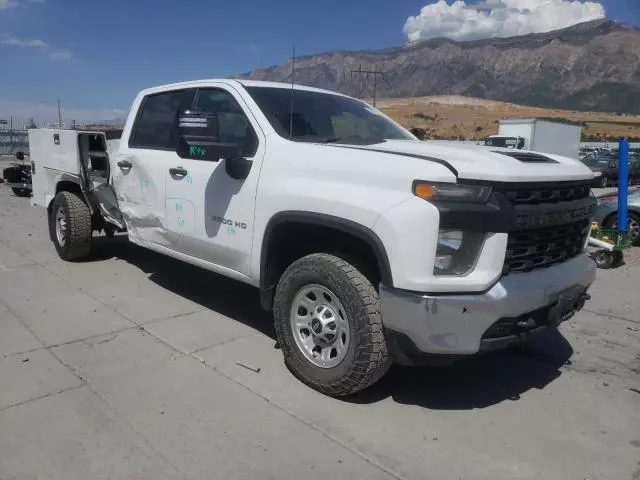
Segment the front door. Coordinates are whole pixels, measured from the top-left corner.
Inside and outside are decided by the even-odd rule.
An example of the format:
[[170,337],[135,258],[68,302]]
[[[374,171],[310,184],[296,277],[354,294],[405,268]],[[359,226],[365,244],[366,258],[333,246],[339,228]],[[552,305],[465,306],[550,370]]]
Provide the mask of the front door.
[[126,224],[130,238],[133,242],[142,244],[149,243],[171,248],[176,238],[168,227],[165,215],[166,172],[180,160],[176,153],[178,112],[187,108],[192,103],[195,89],[182,89],[148,95],[139,101],[138,113],[128,136],[126,127],[123,137],[129,139],[127,144],[122,143],[111,164],[112,180],[117,197],[119,207]]
[[241,145],[243,157],[252,160],[252,166],[247,178],[238,180],[234,179],[227,173],[224,159],[217,161],[186,159],[179,159],[165,171],[166,185],[166,208],[167,227],[170,233],[178,237],[175,249],[185,254],[246,275],[250,274],[250,263],[256,190],[264,149],[264,136],[240,96],[232,87],[221,85],[215,88],[203,88],[198,91],[193,106],[193,110],[216,114],[218,119],[220,142]]

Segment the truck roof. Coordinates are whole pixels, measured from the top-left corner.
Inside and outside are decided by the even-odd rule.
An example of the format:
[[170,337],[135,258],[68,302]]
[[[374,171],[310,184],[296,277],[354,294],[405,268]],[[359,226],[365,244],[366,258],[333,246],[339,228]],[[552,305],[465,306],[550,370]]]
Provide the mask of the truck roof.
[[[205,87],[214,84],[224,84],[234,86],[240,85],[246,87],[262,87],[288,89],[292,89],[292,83],[272,82],[243,79],[214,79],[203,79],[176,83],[161,85],[145,89],[140,93],[144,94],[157,93],[162,91],[171,90],[182,87]],[[298,90],[311,91],[336,95],[345,96],[345,95],[333,91],[300,85],[294,83],[293,89]]]

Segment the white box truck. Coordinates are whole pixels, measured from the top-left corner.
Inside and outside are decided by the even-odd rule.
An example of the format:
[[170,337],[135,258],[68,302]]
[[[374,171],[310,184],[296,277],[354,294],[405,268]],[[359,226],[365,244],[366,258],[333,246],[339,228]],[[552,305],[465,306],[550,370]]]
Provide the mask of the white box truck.
[[552,154],[577,159],[579,154],[582,126],[536,119],[506,119],[500,121],[498,135],[489,136],[485,140],[485,146],[492,147],[511,148]]
[[287,365],[298,378],[319,391],[332,396],[350,395],[378,381],[393,362],[409,365],[430,361],[436,356],[447,361],[528,340],[543,330],[556,327],[582,309],[595,276],[595,263],[584,253],[597,200],[591,195],[592,171],[580,162],[556,155],[523,154],[507,149],[470,148],[422,142],[370,105],[340,94],[306,87],[241,80],[204,80],[157,87],[140,92],[131,109],[120,140],[109,140],[103,133],[49,129],[28,131],[34,171],[32,203],[47,208],[51,239],[60,257],[70,262],[90,256],[93,232],[126,233],[132,243],[258,287],[263,308],[273,311],[276,334]]

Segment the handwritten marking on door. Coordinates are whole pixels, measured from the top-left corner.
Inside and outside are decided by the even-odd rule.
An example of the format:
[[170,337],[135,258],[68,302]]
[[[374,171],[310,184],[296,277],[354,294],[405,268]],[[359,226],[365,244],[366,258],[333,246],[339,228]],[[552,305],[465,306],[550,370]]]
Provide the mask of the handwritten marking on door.
[[176,213],[176,222],[179,227],[183,227],[185,223],[183,218],[182,216],[184,208],[182,204],[178,202],[175,203]]
[[193,179],[191,175],[187,175],[186,180],[187,183],[189,184],[193,184]]
[[189,149],[189,156],[205,157],[208,153],[207,149],[203,147],[197,146],[190,146]]
[[180,234],[191,232],[194,230],[195,226],[194,215],[195,217],[195,209],[193,203],[187,199],[181,198],[167,198],[165,211],[166,213],[166,219],[169,229],[182,233]]

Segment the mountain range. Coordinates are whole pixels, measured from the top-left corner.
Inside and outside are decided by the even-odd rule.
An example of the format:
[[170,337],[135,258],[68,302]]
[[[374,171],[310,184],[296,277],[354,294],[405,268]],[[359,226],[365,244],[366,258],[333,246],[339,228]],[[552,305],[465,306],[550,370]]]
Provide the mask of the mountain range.
[[[380,50],[334,51],[295,58],[295,83],[329,89],[355,96],[372,98],[374,88],[374,74],[357,73],[358,70],[383,72],[376,75],[375,88],[377,97],[410,97],[436,95],[461,95],[542,107],[587,111],[602,111],[626,113],[640,113],[640,29],[609,20],[598,20],[551,32],[504,38],[497,38],[463,42],[440,38]],[[255,69],[238,78],[286,82],[291,82],[292,64],[290,60],[280,65]]]

